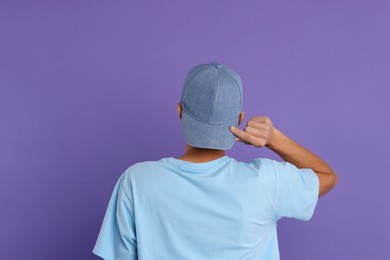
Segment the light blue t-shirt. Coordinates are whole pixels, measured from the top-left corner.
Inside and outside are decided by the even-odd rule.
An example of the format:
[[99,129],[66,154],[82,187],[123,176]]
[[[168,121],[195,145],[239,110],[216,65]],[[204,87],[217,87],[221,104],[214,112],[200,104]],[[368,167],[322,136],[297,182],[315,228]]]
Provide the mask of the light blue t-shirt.
[[104,259],[115,260],[135,259],[152,260],[188,260],[211,259],[236,260],[240,259],[259,260],[279,260],[277,232],[277,222],[282,216],[307,221],[311,218],[318,200],[319,188],[319,179],[311,168],[299,168],[288,162],[281,162],[266,158],[258,158],[248,162],[240,162],[226,155],[215,160],[202,163],[195,163],[181,160],[171,157],[163,158],[157,161],[145,161],[134,164],[126,169],[119,178],[113,190],[93,252]]

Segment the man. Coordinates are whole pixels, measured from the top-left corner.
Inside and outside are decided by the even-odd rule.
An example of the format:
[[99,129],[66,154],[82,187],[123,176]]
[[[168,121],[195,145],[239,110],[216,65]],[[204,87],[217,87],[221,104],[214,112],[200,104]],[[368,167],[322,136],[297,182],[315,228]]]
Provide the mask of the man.
[[[177,107],[186,145],[185,153],[179,158],[167,157],[157,161],[146,161],[134,164],[126,169],[117,181],[110,199],[93,253],[103,258],[112,260],[137,259],[153,260],[164,259],[224,259],[228,260],[245,259],[257,259],[274,260],[280,258],[276,230],[278,220],[285,217],[308,221],[312,216],[319,197],[330,191],[337,184],[337,175],[326,163],[314,154],[292,140],[274,126],[271,120],[264,116],[253,117],[247,123],[243,131],[238,128],[244,117],[242,109],[242,88],[240,76],[226,65],[216,62],[194,66],[186,77],[180,102]],[[261,148],[266,147],[272,150],[286,161],[281,162],[265,158],[256,158],[249,162],[240,162],[226,155],[225,151],[233,146],[235,141]]]

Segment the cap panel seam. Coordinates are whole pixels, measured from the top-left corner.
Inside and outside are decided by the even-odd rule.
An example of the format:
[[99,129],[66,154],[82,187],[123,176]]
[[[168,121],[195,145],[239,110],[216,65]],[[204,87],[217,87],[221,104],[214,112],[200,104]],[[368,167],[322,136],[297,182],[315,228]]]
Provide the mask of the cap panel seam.
[[[240,102],[241,106],[242,106],[243,100],[243,95],[240,88],[238,86],[242,84],[238,84],[238,83],[230,74],[225,71],[224,71],[226,75],[228,75],[236,84],[237,89],[239,90],[240,96]],[[241,108],[242,111],[242,107]]]
[[205,64],[201,64],[197,66],[196,66],[190,70],[187,74],[187,77],[185,79],[183,87],[184,86],[183,92],[180,99],[181,103],[185,99],[188,93],[189,84],[187,83],[193,83],[194,73],[198,73],[199,75],[199,70],[203,68]]
[[213,106],[213,110],[211,114],[211,121],[214,121],[214,117],[215,111],[216,102],[218,94],[218,90],[219,78],[219,71],[221,70],[217,69],[217,75],[216,79],[215,92],[213,103],[214,103]]

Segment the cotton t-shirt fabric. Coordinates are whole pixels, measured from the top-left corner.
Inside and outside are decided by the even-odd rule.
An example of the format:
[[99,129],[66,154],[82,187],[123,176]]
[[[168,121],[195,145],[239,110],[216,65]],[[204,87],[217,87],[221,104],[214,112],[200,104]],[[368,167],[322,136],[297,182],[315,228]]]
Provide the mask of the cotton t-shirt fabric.
[[202,163],[195,163],[168,157],[155,161],[146,161],[133,164],[122,173],[117,181],[108,204],[96,243],[92,252],[104,259],[114,260],[141,259],[145,260],[174,259],[185,260],[214,259],[235,260],[239,259],[280,260],[277,235],[277,221],[283,217],[293,218],[307,222],[312,216],[318,200],[319,188],[319,179],[311,168],[299,168],[288,162],[281,162],[266,158],[256,158],[249,162],[241,162],[226,155],[215,160]]

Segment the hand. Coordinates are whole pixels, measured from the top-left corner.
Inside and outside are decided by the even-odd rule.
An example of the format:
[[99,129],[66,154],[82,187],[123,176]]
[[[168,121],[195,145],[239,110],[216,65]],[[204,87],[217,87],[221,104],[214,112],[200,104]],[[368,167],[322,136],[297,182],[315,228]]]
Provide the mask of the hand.
[[269,118],[264,116],[265,117],[253,117],[247,122],[246,126],[243,131],[231,125],[231,132],[237,137],[236,141],[242,142],[248,145],[252,145],[260,148],[269,144],[273,137],[276,130],[272,122]]

